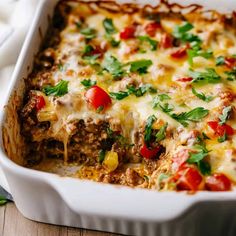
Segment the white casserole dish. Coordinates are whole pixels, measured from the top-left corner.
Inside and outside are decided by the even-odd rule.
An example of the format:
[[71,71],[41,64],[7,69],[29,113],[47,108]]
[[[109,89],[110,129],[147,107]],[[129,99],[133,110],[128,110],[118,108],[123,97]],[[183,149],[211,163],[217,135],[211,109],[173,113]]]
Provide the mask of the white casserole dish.
[[[7,151],[14,157],[14,162],[8,158],[4,150],[2,138],[1,141],[0,162],[9,183],[10,189],[19,210],[24,216],[33,220],[54,224],[64,225],[120,233],[130,235],[172,235],[223,235],[236,235],[236,190],[224,193],[210,192],[201,192],[191,195],[185,193],[167,192],[161,192],[110,185],[75,179],[68,178],[24,168],[19,165],[22,150],[21,145],[19,131],[15,123],[16,117],[16,107],[22,97],[23,81],[31,70],[34,56],[38,50],[48,26],[48,20],[52,15],[58,0],[41,0],[33,23],[24,45],[13,76],[8,97],[4,99],[6,104],[10,97],[9,105],[1,116],[1,124],[5,123],[6,118],[5,132],[10,136],[4,135],[4,140],[12,148]],[[231,0],[228,5],[222,5],[223,12],[228,12],[232,9],[236,9],[236,3]],[[215,1],[208,1],[206,7],[209,8],[209,2],[213,3]],[[194,3],[189,0],[185,4]],[[219,0],[216,10],[220,5]],[[0,136],[3,136],[1,128]],[[203,4],[204,1],[197,1]]]

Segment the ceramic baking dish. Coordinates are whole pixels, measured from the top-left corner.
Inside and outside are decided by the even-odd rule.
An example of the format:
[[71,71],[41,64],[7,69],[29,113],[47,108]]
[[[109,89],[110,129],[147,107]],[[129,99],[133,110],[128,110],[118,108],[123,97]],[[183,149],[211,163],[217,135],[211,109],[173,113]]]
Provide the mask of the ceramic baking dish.
[[[22,149],[17,121],[17,107],[21,100],[23,92],[23,79],[27,77],[32,68],[34,56],[38,50],[48,26],[48,22],[54,11],[57,0],[41,0],[38,7],[35,17],[19,58],[11,83],[8,97],[4,98],[6,105],[5,112],[1,114],[1,141],[0,162],[7,179],[16,204],[21,213],[27,218],[41,222],[113,232],[130,235],[201,235],[236,235],[236,190],[221,193],[213,192],[200,192],[192,195],[182,192],[161,192],[110,185],[70,178],[28,169],[20,166],[22,153]],[[236,8],[236,3],[232,1],[225,5],[218,0],[218,5],[214,7],[222,10],[224,13]],[[212,6],[214,1],[198,1],[199,4],[205,4],[206,9]],[[196,1],[185,1],[186,5],[196,3]],[[11,161],[7,156],[5,149],[7,149],[8,156],[11,156]],[[139,1],[145,4],[152,1]],[[5,148],[3,146],[4,139]]]

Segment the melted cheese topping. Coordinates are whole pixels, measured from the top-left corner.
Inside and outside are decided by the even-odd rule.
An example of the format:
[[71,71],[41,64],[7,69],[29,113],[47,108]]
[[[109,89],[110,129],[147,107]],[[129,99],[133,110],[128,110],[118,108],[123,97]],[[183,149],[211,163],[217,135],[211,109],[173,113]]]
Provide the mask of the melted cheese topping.
[[[141,43],[136,36],[146,36],[145,26],[151,22],[148,18],[143,17],[140,12],[129,14],[114,13],[101,9],[92,10],[85,4],[78,5],[74,4],[66,26],[60,34],[61,40],[56,51],[56,64],[61,65],[60,69],[51,70],[50,81],[53,86],[63,79],[68,81],[68,93],[61,97],[47,96],[43,94],[46,101],[46,106],[38,114],[39,121],[50,121],[51,129],[44,135],[54,138],[63,142],[65,147],[65,156],[67,160],[67,142],[72,132],[71,125],[73,121],[82,119],[86,121],[92,118],[96,123],[96,120],[108,120],[112,123],[116,121],[120,124],[122,133],[131,143],[135,142],[135,132],[145,125],[149,116],[153,115],[157,116],[157,122],[168,123],[168,130],[175,134],[166,138],[165,142],[170,156],[176,152],[182,147],[192,149],[196,136],[192,135],[195,131],[200,135],[203,131],[211,140],[204,140],[209,151],[208,159],[213,172],[223,173],[236,182],[236,152],[235,148],[236,136],[231,134],[225,142],[219,143],[213,130],[207,125],[207,121],[218,120],[225,106],[232,106],[233,113],[235,108],[235,100],[222,97],[223,93],[228,92],[234,96],[236,90],[235,81],[228,81],[224,72],[230,70],[225,66],[216,66],[216,57],[221,56],[228,57],[236,53],[236,43],[235,30],[225,26],[219,15],[219,20],[212,21],[204,19],[201,15],[192,14],[186,15],[184,20],[177,16],[163,15],[160,22],[162,29],[155,32],[151,38],[159,43],[158,49],[152,51],[148,42]],[[146,74],[131,73],[115,81],[108,72],[99,73],[91,64],[84,62],[82,57],[86,45],[95,45],[102,49],[103,53],[112,55],[123,64],[139,60],[148,59],[152,61],[152,65],[148,69]],[[175,59],[170,55],[180,47],[163,49],[160,44],[164,33],[173,34],[173,29],[177,26],[181,25],[188,20],[194,27],[190,32],[201,37],[203,50],[211,49],[214,54],[211,58],[193,57],[193,65],[190,66],[187,56]],[[158,92],[154,94],[148,92],[139,98],[132,94],[121,100],[112,99],[111,107],[100,113],[88,106],[84,95],[87,89],[80,83],[85,79],[98,82],[96,84],[108,93],[113,92],[126,91],[126,86],[134,84],[140,86],[150,83]],[[209,110],[209,114],[205,117],[196,122],[189,121],[189,125],[185,127],[162,110],[153,108],[153,98],[159,94],[166,94],[171,98],[167,101],[173,108],[175,113],[187,112],[195,108],[201,107]],[[178,79],[189,77],[190,68],[194,71],[203,71],[207,68],[214,68],[223,79],[218,83],[200,85],[189,82],[182,82]],[[112,35],[113,39],[121,42],[118,47],[110,47],[102,21],[107,18],[111,19],[116,29],[116,33]],[[120,32],[132,24],[137,25],[135,37],[128,40],[120,40]],[[90,41],[85,39],[80,28],[76,26],[76,22],[82,22],[84,28],[96,28],[96,37]],[[212,101],[206,102],[200,99],[192,93],[193,84],[198,92],[213,97]],[[226,123],[236,128],[234,114]],[[98,64],[103,65],[104,57],[96,60]],[[34,136],[35,142],[46,138]]]

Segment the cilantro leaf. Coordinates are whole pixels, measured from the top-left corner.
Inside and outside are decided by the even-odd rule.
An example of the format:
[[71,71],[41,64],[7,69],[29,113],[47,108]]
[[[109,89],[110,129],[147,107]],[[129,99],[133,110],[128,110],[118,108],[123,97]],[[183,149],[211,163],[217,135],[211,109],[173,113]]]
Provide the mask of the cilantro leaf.
[[165,94],[161,94],[157,95],[160,100],[161,101],[170,100],[171,98],[169,95]]
[[143,96],[146,92],[155,93],[156,93],[156,89],[151,86],[153,85],[147,84],[142,86],[141,86],[137,88],[136,89],[133,85],[127,86],[127,87],[129,94],[133,94],[137,97],[139,97]]
[[232,71],[228,71],[224,72],[227,76],[227,80],[232,81],[236,80],[236,67],[234,67]]
[[104,70],[108,71],[115,79],[120,78],[125,74],[125,71],[123,70],[123,66],[121,62],[117,61],[119,60],[113,56],[109,54],[107,54],[106,53],[105,58],[103,62],[103,66]]
[[211,170],[210,164],[203,159],[207,156],[209,156],[208,155],[210,151],[208,150],[207,149],[205,143],[201,140],[199,144],[192,147],[197,151],[195,152],[191,152],[189,155],[191,156],[187,159],[187,163],[192,164],[196,164],[203,175],[207,175],[210,174]]
[[227,140],[227,134],[225,132],[224,135],[218,138],[218,142],[221,143]]
[[225,58],[222,56],[220,56],[216,58],[216,66],[224,65],[225,63]]
[[138,72],[139,74],[143,74],[147,73],[147,71],[148,67],[152,65],[153,64],[151,60],[142,59],[140,60],[135,61],[131,62],[130,63],[130,72]]
[[219,116],[220,121],[219,124],[221,125],[225,124],[228,119],[229,119],[232,109],[232,107],[230,106],[226,107],[223,109],[223,111],[222,115]]
[[79,32],[84,35],[86,39],[92,39],[96,37],[96,30],[92,28],[87,28],[83,29]]
[[154,40],[147,36],[138,36],[138,39],[143,42],[145,41],[149,43],[151,47],[151,50],[154,51],[157,49],[158,43],[156,40]]
[[113,34],[117,32],[117,31],[113,23],[112,19],[108,18],[106,18],[105,20],[104,18],[103,25],[107,34]]
[[168,124],[167,122],[165,125],[163,125],[157,133],[156,136],[156,142],[159,142],[165,139],[166,135],[166,131]]
[[174,28],[173,35],[175,38],[179,39],[184,42],[199,42],[200,44],[201,40],[198,36],[188,32],[194,28],[193,25],[188,22],[185,22],[185,23],[179,26],[177,26]]
[[116,93],[115,92],[111,92],[109,93],[111,97],[116,99],[117,100],[121,100],[129,96],[129,93],[125,91],[120,91]]
[[146,123],[144,137],[145,142],[149,142],[151,138],[152,128],[153,123],[158,119],[153,115],[151,116],[149,116]]
[[173,111],[173,109],[169,109],[169,105],[167,104],[164,105],[167,107],[164,107],[160,105],[159,106],[163,112],[167,113],[168,115],[180,123],[185,127],[187,127],[189,123],[187,122],[190,121],[195,122],[199,121],[203,118],[209,114],[209,110],[207,110],[202,107],[198,107],[188,112],[183,112],[179,114],[171,113],[169,113]]
[[140,97],[144,95],[144,94],[148,92],[152,93],[156,93],[157,92],[156,89],[149,84],[146,84],[141,86],[137,88],[136,88],[132,85],[127,85],[127,91],[120,91],[116,93],[115,92],[111,92],[109,93],[111,97],[117,99],[117,100],[121,100],[132,94],[136,96],[136,97]]
[[215,83],[219,83],[221,81],[221,77],[216,73],[215,69],[211,68],[206,68],[205,71],[202,72],[190,70],[190,75],[193,79],[192,83],[210,83],[214,84]]
[[105,158],[106,150],[103,150],[103,149],[99,151],[98,156],[98,160],[101,165],[102,163],[103,162]]
[[198,46],[187,50],[188,60],[189,63],[192,67],[193,63],[193,58],[198,57],[202,57],[206,59],[208,59],[212,57],[213,56],[213,52],[210,50],[204,51],[199,47]]
[[53,86],[47,86],[43,88],[43,92],[47,95],[62,96],[66,94],[67,92],[68,94],[68,83],[70,82],[63,80],[61,80],[57,85]]
[[192,93],[197,97],[202,100],[206,102],[209,102],[213,100],[213,97],[211,96],[207,96],[203,93],[199,93],[194,89],[196,88],[192,88]]
[[84,79],[86,80],[82,80],[81,83],[84,87],[85,86],[86,89],[88,89],[93,86],[96,85],[97,82],[95,81],[93,81],[89,79],[88,80]]

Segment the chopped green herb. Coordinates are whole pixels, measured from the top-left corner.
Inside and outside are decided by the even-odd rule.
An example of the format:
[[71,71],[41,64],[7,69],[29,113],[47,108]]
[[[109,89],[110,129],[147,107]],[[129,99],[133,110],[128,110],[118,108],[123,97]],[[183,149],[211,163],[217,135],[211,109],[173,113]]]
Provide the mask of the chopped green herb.
[[218,138],[218,142],[221,143],[227,140],[227,134],[225,132],[224,135]]
[[141,86],[137,88],[136,88],[132,85],[128,85],[127,87],[127,91],[120,91],[116,93],[114,92],[110,92],[110,96],[113,98],[118,99],[116,100],[121,100],[127,97],[132,94],[133,94],[137,97],[141,97],[142,96],[146,93],[148,92],[152,93],[156,93],[157,92],[155,88],[152,87],[152,85],[148,84]]
[[99,113],[103,111],[104,107],[103,106],[99,106],[97,109],[98,114]]
[[86,87],[86,89],[88,89],[93,86],[96,85],[97,82],[95,81],[93,81],[89,79],[88,80],[84,79],[86,80],[82,80],[81,83],[82,85]]
[[145,131],[144,138],[145,142],[149,142],[151,138],[152,131],[152,127],[153,123],[158,119],[154,116],[156,115],[152,115],[148,117],[147,122],[145,127]]
[[169,103],[165,103],[163,104],[158,104],[162,111],[168,114],[174,110],[174,109],[173,105],[167,104]]
[[117,61],[119,60],[113,56],[109,54],[106,54],[105,57],[103,64],[103,66],[104,70],[108,71],[115,79],[120,78],[125,74],[125,71],[123,70],[123,66],[121,62]]
[[127,86],[128,92],[129,94],[133,94],[137,97],[139,97],[143,96],[146,92],[155,93],[156,93],[156,89],[151,86],[153,85],[147,84],[142,86],[141,86],[137,88],[136,89],[133,85]]
[[194,164],[196,164],[203,175],[207,175],[210,174],[211,170],[209,163],[204,160],[205,157],[209,155],[207,154],[211,151],[207,150],[207,149],[204,142],[201,140],[199,144],[192,147],[197,151],[195,152],[190,153],[190,157],[187,159],[187,163]]
[[198,107],[188,112],[183,112],[179,114],[171,113],[173,110],[173,108],[167,103],[165,103],[164,106],[160,104],[158,104],[162,111],[166,113],[171,117],[180,123],[185,127],[187,127],[189,123],[187,122],[190,121],[195,122],[199,121],[203,118],[209,114],[209,111],[201,107]]
[[147,71],[148,67],[152,65],[153,64],[151,60],[141,59],[143,60],[139,60],[131,62],[130,63],[130,72],[138,72],[139,74],[143,74],[147,73]]
[[188,57],[188,61],[191,66],[193,65],[193,58],[198,57],[202,57],[206,59],[212,58],[213,54],[213,52],[211,50],[203,51],[200,47],[196,46],[198,47],[194,47],[188,50],[187,51]]
[[86,39],[92,39],[96,37],[96,30],[92,28],[87,28],[83,29],[79,32],[84,35]]
[[103,25],[107,34],[113,34],[117,32],[117,31],[113,23],[112,19],[108,18],[106,18],[105,20],[104,18]]
[[192,93],[197,97],[202,100],[206,102],[209,102],[213,100],[213,96],[207,96],[203,93],[199,93],[194,89],[196,88],[192,88]]
[[210,140],[210,139],[203,131],[202,133],[203,139],[206,140]]
[[179,114],[171,114],[171,117],[178,121],[180,123],[184,126],[188,126],[188,125],[187,121],[191,121],[196,122],[200,121],[200,120],[209,114],[209,110],[205,109],[202,107],[198,107],[188,112],[184,112]]
[[170,100],[171,98],[169,95],[165,94],[160,94],[158,95],[157,95],[160,101]]
[[156,136],[156,142],[159,142],[165,139],[166,135],[166,131],[168,124],[167,122],[165,125],[163,125],[157,133]]
[[216,66],[224,65],[225,63],[225,58],[222,56],[220,56],[216,58]]
[[43,88],[43,92],[47,95],[62,96],[68,93],[68,83],[70,82],[62,80],[56,85],[54,86],[47,86]]
[[129,92],[123,91],[122,91],[115,93],[116,92],[111,92],[109,93],[111,97],[116,99],[117,100],[121,100],[129,96]]
[[219,124],[221,125],[225,124],[228,119],[229,119],[232,109],[232,107],[230,106],[226,107],[223,109],[223,111],[222,115],[219,116],[220,121]]
[[138,39],[143,42],[145,41],[149,43],[151,47],[151,50],[154,51],[157,49],[158,43],[156,40],[154,40],[147,36],[138,36]]
[[185,23],[179,26],[177,26],[174,28],[173,35],[175,38],[179,39],[183,42],[201,42],[201,40],[198,36],[188,32],[193,29],[193,25],[188,22],[185,22]]
[[103,162],[105,158],[106,150],[100,150],[98,156],[99,163],[102,164],[102,162]]
[[219,83],[221,81],[221,77],[216,73],[215,69],[211,68],[206,68],[204,72],[202,72],[190,70],[190,75],[193,79],[192,83],[210,83],[214,84],[215,83]]
[[112,38],[110,41],[110,42],[113,48],[114,47],[118,47],[120,45],[120,41],[116,41],[116,40]]
[[75,23],[76,26],[79,30],[82,26],[82,23],[78,21],[76,22]]
[[227,76],[227,80],[231,81],[235,81],[236,79],[236,67],[234,67],[232,71],[226,71],[225,73]]

